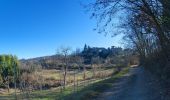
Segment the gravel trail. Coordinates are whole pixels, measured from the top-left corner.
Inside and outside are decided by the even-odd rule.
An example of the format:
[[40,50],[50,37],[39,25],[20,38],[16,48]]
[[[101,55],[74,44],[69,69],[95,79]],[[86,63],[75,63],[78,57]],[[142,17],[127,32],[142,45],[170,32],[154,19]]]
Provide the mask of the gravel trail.
[[161,84],[152,74],[145,70],[144,69],[143,67],[133,67],[135,68],[130,68],[130,72],[122,77],[122,78],[117,80],[117,81],[113,83],[113,87],[110,89],[106,91],[101,95],[99,96],[97,100],[170,100],[170,98],[166,95],[164,90]]

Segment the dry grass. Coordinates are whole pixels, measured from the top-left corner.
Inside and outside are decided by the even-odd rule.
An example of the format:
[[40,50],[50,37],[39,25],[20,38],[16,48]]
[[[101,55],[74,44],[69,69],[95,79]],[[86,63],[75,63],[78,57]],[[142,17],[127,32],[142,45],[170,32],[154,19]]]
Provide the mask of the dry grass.
[[[33,73],[29,74],[30,77],[34,79],[37,79],[38,76],[43,78],[44,82],[46,83],[44,84],[53,84],[57,82],[59,82],[60,78],[62,79],[64,78],[60,76],[62,76],[60,70],[40,70],[38,71],[37,71]],[[101,70],[96,70],[96,77],[93,77],[93,70],[87,70],[86,73],[86,80],[95,78],[101,80],[99,79],[104,79],[101,77],[107,77],[111,75],[114,71],[114,69],[99,69]],[[45,98],[47,97],[44,97],[44,95],[48,95],[47,98],[51,97],[56,98],[56,95],[59,95],[57,91],[55,91],[59,89],[58,88],[52,87],[51,89],[43,90],[46,94],[41,93],[42,91],[37,90],[33,92],[32,93],[33,98],[35,97],[42,98],[40,99]],[[73,91],[72,85],[74,81],[74,71],[68,71],[68,76],[67,78],[68,86],[70,86],[71,90],[69,90],[69,94],[72,90]],[[3,92],[0,97],[0,99],[8,100],[8,98],[12,98],[10,100],[12,100],[13,95],[14,97],[14,89],[11,89],[9,95],[7,91],[8,90],[3,91]],[[84,75],[83,71],[77,71],[75,77],[76,75],[76,81],[78,81],[80,83],[84,81],[83,76]],[[49,96],[50,94],[51,92],[51,96]],[[50,100],[52,99],[48,99],[46,100]],[[21,94],[17,95],[20,96],[20,95]],[[67,95],[67,92],[66,93]],[[40,96],[41,95],[43,96]]]
[[[46,80],[51,80],[60,81],[60,79],[63,79],[63,75],[62,75],[63,73],[59,70],[43,70],[39,72],[38,73]],[[96,71],[96,77],[106,77],[112,74],[114,70],[112,69],[106,69],[108,70],[101,69],[103,70]],[[72,83],[74,80],[74,71],[68,71],[67,80],[68,83]],[[84,75],[83,71],[79,71],[79,72],[77,71],[75,75],[76,77],[76,81],[82,81],[83,79],[83,75]],[[93,76],[93,71],[91,70],[87,70],[86,73],[86,79],[91,79]]]

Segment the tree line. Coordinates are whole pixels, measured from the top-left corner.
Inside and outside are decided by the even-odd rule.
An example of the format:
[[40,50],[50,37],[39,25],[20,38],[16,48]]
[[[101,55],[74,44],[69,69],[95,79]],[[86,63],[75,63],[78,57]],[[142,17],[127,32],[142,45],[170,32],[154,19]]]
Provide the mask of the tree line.
[[[128,44],[130,46],[137,50],[140,55],[140,63],[153,72],[164,79],[170,79],[170,25],[170,1],[168,0],[95,0],[95,1],[89,4],[88,7],[92,13],[92,17],[93,17],[97,18],[98,22],[98,27],[99,33],[101,32],[108,33],[109,30],[110,32],[110,27],[112,27],[111,29],[117,28],[119,32],[120,33],[111,31],[115,35],[122,33],[123,33],[125,37],[124,38]],[[119,19],[120,24],[118,25],[114,25],[115,17]]]
[[[72,66],[76,63],[74,62],[78,62],[79,60],[76,61],[76,60],[78,57],[82,59],[81,60],[82,65],[89,65],[93,63],[97,63],[97,62],[101,64],[107,63],[112,64],[120,64],[122,59],[126,58],[129,54],[129,59],[132,55],[137,57],[138,56],[137,52],[131,49],[124,49],[120,47],[117,47],[113,46],[108,48],[98,47],[91,47],[85,44],[83,49],[76,49],[75,51],[71,51],[71,49],[67,50],[69,51],[67,58],[69,59],[67,63],[68,63],[69,67],[72,68]],[[34,65],[35,67],[39,65],[40,66],[45,69],[59,69],[63,66],[63,62],[65,59],[64,55],[63,54],[64,51],[59,48],[58,49],[56,55],[55,55],[44,57],[37,58],[25,60],[21,60],[21,62],[24,66],[25,64],[30,65]],[[122,61],[122,65],[124,63],[125,61]],[[84,67],[80,66],[81,69],[84,69],[82,68]],[[128,61],[127,62],[128,64]]]

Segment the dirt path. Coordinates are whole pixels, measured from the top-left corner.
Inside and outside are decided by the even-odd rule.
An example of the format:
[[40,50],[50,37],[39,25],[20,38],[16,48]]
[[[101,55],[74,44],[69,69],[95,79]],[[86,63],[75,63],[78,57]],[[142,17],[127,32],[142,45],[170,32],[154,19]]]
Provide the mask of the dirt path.
[[129,73],[125,75],[125,76],[118,80],[114,83],[112,88],[106,91],[100,96],[99,96],[97,100],[165,100],[170,100],[170,98],[168,99],[168,97],[164,92],[164,90],[161,84],[153,75],[148,72],[143,69],[145,68],[139,67],[134,67],[136,68],[131,68]]

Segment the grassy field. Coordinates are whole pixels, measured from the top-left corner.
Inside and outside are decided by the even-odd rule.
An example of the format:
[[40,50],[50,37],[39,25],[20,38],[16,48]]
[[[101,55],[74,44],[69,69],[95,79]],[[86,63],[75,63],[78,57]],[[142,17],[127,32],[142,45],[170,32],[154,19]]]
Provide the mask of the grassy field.
[[129,72],[129,68],[126,68],[124,69],[120,72],[111,77],[107,79],[96,82],[87,86],[88,87],[83,88],[79,91],[77,92],[76,97],[74,94],[68,95],[67,98],[66,96],[64,100],[69,100],[71,98],[73,100],[90,100],[94,99],[103,92],[108,89],[112,87],[112,82],[113,84],[115,80],[120,78],[124,75]]
[[[60,74],[64,74],[59,71],[61,70],[43,70],[35,73],[37,73],[37,74],[42,76],[43,78],[49,80],[47,79],[51,80],[50,79],[58,81],[59,80],[61,80],[59,79],[64,77]],[[114,72],[114,68],[109,68],[111,69],[104,69],[98,70],[96,71],[96,75],[100,74],[98,73],[105,75],[109,75],[113,73]],[[83,71],[76,71],[76,79],[78,79],[78,81],[82,81],[83,79],[83,73],[84,75]],[[68,71],[67,80],[69,82],[74,80],[74,71]],[[88,79],[93,77],[93,73],[92,68],[91,70],[87,70],[86,73],[86,78]]]
[[[94,98],[101,93],[106,89],[112,86],[112,84],[114,81],[116,79],[120,77],[124,74],[128,72],[128,67],[117,74],[113,76],[106,78],[99,78],[88,80],[83,81],[79,81],[78,86],[77,85],[75,89],[73,84],[68,85],[65,90],[61,91],[60,87],[48,89],[49,90],[42,90],[30,92],[29,94],[27,93],[22,94],[18,94],[17,97],[20,100],[22,100],[26,98],[29,98],[29,100],[66,100],[71,98],[74,100],[78,100],[82,99],[87,100],[93,98]],[[60,75],[55,71],[49,70],[44,70],[43,75],[47,78],[51,78],[58,79],[58,76],[56,75]],[[9,94],[4,94],[0,96],[0,100],[15,100],[14,95],[12,92]],[[113,73],[113,69],[106,69],[108,70],[103,70],[103,73]],[[81,72],[77,74],[79,80],[83,79],[82,78],[82,72]],[[92,77],[92,73],[91,71],[87,71],[87,73],[88,77]],[[70,72],[70,77],[73,78],[73,76],[71,76],[72,72]]]

